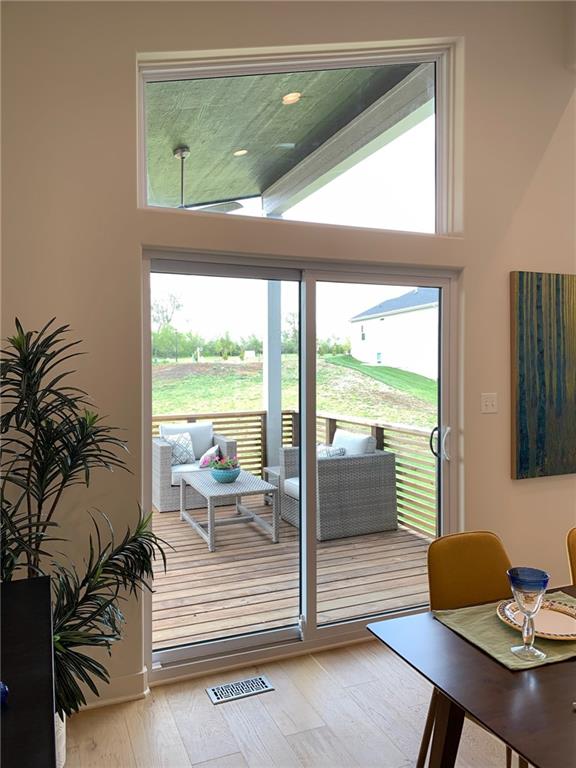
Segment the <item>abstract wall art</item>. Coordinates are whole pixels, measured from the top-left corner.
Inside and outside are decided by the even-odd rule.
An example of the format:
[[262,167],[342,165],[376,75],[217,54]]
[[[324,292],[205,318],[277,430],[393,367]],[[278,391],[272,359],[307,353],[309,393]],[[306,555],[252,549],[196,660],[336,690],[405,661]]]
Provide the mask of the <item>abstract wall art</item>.
[[553,274],[534,272],[512,272],[511,277],[512,390],[512,477],[518,479],[576,473],[576,275]]

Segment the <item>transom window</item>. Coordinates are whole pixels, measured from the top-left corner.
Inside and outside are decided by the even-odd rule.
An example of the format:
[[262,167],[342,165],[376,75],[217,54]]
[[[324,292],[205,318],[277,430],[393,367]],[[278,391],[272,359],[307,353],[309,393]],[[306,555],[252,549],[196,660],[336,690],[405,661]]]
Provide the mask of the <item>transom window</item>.
[[420,232],[435,232],[436,213],[436,65],[432,62],[409,62],[300,71],[186,79],[145,79],[145,104],[147,204],[188,210]]

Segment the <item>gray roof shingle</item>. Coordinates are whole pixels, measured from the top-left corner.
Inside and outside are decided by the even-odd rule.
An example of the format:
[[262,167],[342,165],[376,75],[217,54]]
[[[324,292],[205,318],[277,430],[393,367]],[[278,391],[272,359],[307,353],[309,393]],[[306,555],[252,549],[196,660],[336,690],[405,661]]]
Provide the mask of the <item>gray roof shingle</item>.
[[426,288],[418,287],[406,293],[394,298],[385,301],[352,317],[351,320],[353,322],[386,314],[391,314],[409,309],[432,305],[438,305],[439,301],[439,288]]

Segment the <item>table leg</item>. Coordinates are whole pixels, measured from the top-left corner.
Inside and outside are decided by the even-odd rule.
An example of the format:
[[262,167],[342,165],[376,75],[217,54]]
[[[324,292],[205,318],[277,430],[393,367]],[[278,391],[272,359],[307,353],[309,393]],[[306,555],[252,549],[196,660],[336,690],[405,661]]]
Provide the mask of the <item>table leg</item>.
[[278,492],[276,491],[271,494],[272,496],[272,518],[273,534],[272,539],[273,543],[279,543],[279,525],[278,502]]
[[214,502],[212,498],[208,498],[208,508],[207,512],[208,516],[207,526],[208,524],[208,539],[209,551],[211,552],[215,551],[215,517]]
[[434,725],[437,699],[437,689],[434,688],[432,694],[426,722],[421,741],[421,744],[416,764],[416,768],[425,768],[426,762]]
[[185,509],[185,498],[186,494],[185,487],[186,487],[185,480],[181,478],[180,483],[180,519],[183,520],[183,516]]
[[434,726],[429,764],[429,768],[454,768],[465,715],[464,710],[448,699],[442,692],[437,691],[436,698]]

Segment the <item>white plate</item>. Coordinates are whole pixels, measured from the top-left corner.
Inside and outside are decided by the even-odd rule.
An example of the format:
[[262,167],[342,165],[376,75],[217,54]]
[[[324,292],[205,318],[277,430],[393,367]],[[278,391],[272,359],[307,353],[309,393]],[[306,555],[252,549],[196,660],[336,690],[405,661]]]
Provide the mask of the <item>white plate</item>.
[[[536,637],[554,640],[576,641],[576,608],[554,600],[544,600],[541,608],[534,620],[535,632]],[[514,600],[507,600],[499,603],[497,607],[497,615],[505,623],[513,628],[521,631],[524,617]]]

